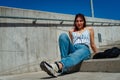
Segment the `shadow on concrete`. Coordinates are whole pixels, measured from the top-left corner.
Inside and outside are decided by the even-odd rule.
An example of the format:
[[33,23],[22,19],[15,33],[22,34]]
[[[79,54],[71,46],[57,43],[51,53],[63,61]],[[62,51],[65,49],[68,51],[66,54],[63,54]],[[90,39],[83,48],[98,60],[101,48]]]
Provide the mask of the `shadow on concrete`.
[[57,75],[57,77],[45,77],[39,79],[50,79],[59,77],[72,74],[80,71],[80,69],[82,62],[70,68],[65,72],[61,74]]
[[[68,27],[73,26],[73,24],[64,24],[58,23],[60,24],[56,23],[36,23],[32,22],[34,23],[0,23],[0,27],[57,27],[55,26],[59,27],[63,27],[61,26]],[[96,25],[92,26],[94,27],[95,26],[100,27],[102,26]],[[88,25],[86,26],[90,26],[92,25]],[[106,27],[108,26],[103,26]]]
[[58,78],[56,77],[43,77],[41,78],[39,79],[49,79]]
[[61,24],[47,23],[0,23],[0,27],[52,27],[59,26],[57,27],[61,26],[60,27],[62,26],[69,27],[74,25],[70,24]]

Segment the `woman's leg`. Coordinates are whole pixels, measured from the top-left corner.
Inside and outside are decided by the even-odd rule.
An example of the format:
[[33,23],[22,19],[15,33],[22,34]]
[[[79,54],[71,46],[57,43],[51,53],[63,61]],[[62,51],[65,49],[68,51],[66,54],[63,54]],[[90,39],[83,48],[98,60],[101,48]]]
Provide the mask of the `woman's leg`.
[[[59,46],[61,55],[61,59],[68,57],[70,54],[71,53],[75,51],[75,48],[71,42],[67,34],[66,33],[62,33],[59,37]],[[55,77],[57,72],[61,72],[61,70],[63,66],[61,63],[57,62],[56,62],[52,64],[47,63],[49,62],[44,61],[43,60],[40,64],[41,69],[46,72],[51,76]]]
[[[75,50],[75,48],[71,42],[67,34],[66,33],[62,33],[59,37],[59,46],[61,55],[61,59],[68,57],[70,53],[74,52]],[[59,64],[59,61],[52,64],[47,63],[49,62],[44,61],[43,60],[40,64],[41,69],[48,73],[50,76],[54,76],[55,77],[56,76],[56,72],[61,72],[63,66],[60,62]]]
[[62,63],[63,66],[62,71],[62,72],[66,72],[69,68],[74,66],[78,64],[84,60],[91,58],[90,57],[90,52],[89,48],[84,45],[78,45],[79,47],[79,49],[78,49],[74,52],[72,54],[68,54],[70,55],[65,58],[61,58],[63,59],[59,62]]
[[75,50],[73,45],[70,40],[67,34],[66,33],[62,33],[59,37],[59,46],[61,55],[61,59],[66,57],[71,53],[75,51],[73,50]]

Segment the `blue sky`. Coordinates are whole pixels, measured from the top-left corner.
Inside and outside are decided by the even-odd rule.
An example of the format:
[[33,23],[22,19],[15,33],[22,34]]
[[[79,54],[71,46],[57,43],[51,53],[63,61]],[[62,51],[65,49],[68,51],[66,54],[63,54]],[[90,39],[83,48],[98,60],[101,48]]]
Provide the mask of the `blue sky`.
[[[17,8],[30,9],[35,10],[46,11],[53,12],[57,13],[70,14],[74,15],[78,13],[82,13],[86,16],[91,17],[91,11],[90,4],[90,0],[0,0],[0,6],[14,7]],[[98,18],[104,18],[109,19],[120,20],[120,0],[93,0],[94,12],[95,17]]]

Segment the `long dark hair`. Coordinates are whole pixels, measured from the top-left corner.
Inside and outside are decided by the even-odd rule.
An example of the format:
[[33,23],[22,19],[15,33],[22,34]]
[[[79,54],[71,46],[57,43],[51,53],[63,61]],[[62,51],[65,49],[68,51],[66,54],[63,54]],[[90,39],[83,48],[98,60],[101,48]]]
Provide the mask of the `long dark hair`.
[[83,14],[79,13],[80,14],[76,14],[74,21],[74,28],[75,26],[74,31],[77,31],[78,29],[75,23],[77,18],[80,17],[82,18],[84,22],[83,27],[86,27],[86,20]]

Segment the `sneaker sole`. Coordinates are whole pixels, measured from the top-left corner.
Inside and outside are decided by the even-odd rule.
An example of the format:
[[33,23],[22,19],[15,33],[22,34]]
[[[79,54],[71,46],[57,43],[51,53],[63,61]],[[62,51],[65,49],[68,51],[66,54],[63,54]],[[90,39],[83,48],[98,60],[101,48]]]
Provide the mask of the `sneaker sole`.
[[47,72],[47,74],[53,77],[56,77],[55,73],[53,69],[47,62],[43,61],[40,63],[40,65],[41,69],[46,72]]

